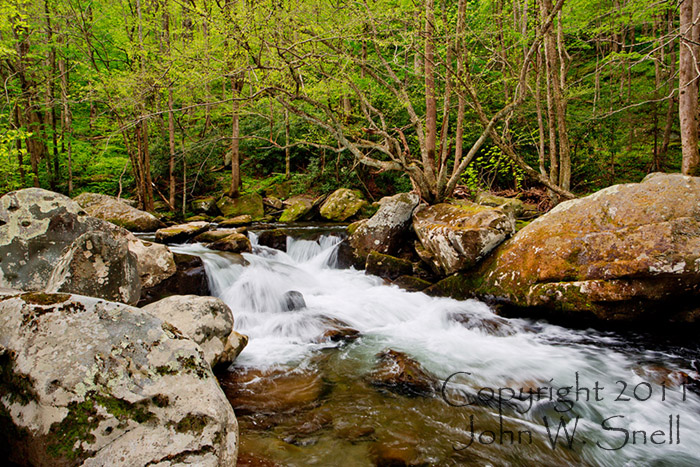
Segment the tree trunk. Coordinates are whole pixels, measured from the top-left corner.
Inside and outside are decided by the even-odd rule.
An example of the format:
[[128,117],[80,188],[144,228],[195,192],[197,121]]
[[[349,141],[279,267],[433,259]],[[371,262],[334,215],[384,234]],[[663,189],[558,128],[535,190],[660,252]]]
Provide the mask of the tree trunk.
[[[435,19],[434,12],[434,0],[425,0],[425,57],[424,61],[426,117],[425,116],[426,134],[425,142],[426,152],[426,160],[424,164],[424,170],[430,179],[435,180],[436,149],[437,131],[437,114],[436,91],[434,59],[435,61],[434,32]],[[434,194],[423,193],[424,198],[430,197]],[[434,186],[435,182],[430,184]]]
[[289,114],[288,109],[285,108],[285,179],[289,179],[291,174],[291,153],[289,145],[290,143],[290,129]]
[[700,155],[698,151],[698,83],[697,60],[699,48],[697,44],[700,34],[700,27],[697,23],[700,15],[700,0],[682,0],[680,6],[680,54],[679,77],[679,109],[682,151],[682,173],[688,175],[699,175],[698,171],[700,167]]
[[68,195],[72,196],[73,186],[72,159],[72,119],[71,110],[68,97],[69,97],[69,80],[67,62],[65,57],[59,61],[59,69],[61,77],[61,100],[63,108],[63,117],[62,121],[64,138],[63,139],[65,143],[67,139],[66,150],[68,177]]
[[239,117],[240,104],[238,99],[243,86],[243,81],[239,78],[232,78],[231,79],[233,97],[232,106],[232,130],[231,153],[231,185],[228,194],[231,197],[238,197],[240,193],[241,180],[240,171],[240,165],[239,142],[240,138]]

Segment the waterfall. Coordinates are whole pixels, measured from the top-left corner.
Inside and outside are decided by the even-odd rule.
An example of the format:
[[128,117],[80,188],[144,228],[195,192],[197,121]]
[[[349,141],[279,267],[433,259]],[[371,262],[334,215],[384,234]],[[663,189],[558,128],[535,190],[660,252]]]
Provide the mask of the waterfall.
[[[631,344],[620,334],[590,330],[572,330],[543,322],[497,317],[487,305],[476,300],[460,301],[407,292],[378,278],[353,269],[335,269],[335,258],[339,237],[325,235],[317,241],[288,238],[286,253],[258,245],[256,235],[250,235],[255,251],[236,260],[198,245],[179,246],[173,250],[202,256],[213,291],[233,309],[236,330],[251,337],[248,345],[235,364],[240,367],[308,366],[316,353],[340,344],[318,340],[332,320],[358,330],[362,337],[350,345],[339,348],[342,358],[353,359],[356,374],[371,371],[375,354],[389,347],[407,353],[444,381],[458,371],[465,377],[449,381],[473,396],[481,387],[493,390],[533,385],[547,388],[537,400],[510,400],[507,418],[533,430],[541,439],[548,439],[543,417],[558,422],[563,415],[569,422],[566,427],[587,444],[580,446],[580,462],[598,465],[700,465],[700,400],[686,387],[668,382],[681,371],[694,374],[686,357],[664,350],[643,349]],[[305,308],[289,311],[287,299],[291,292],[302,294]],[[670,447],[669,431],[682,435]],[[664,432],[651,442],[651,434],[659,430]],[[551,426],[552,437],[558,427]],[[653,371],[663,363],[663,370]]]

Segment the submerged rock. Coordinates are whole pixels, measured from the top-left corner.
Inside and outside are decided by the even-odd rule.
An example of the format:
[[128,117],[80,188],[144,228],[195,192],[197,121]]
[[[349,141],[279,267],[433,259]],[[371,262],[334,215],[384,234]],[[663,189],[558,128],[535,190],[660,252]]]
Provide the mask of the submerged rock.
[[463,269],[472,267],[476,264],[514,232],[515,228],[514,218],[500,209],[482,206],[461,200],[458,204],[449,204],[443,203],[431,206],[420,206],[413,213],[413,228],[427,254],[421,257],[443,274],[448,275]]
[[165,226],[161,221],[151,214],[133,207],[121,200],[108,195],[92,193],[83,193],[74,199],[89,215],[112,223],[131,231],[146,232],[152,232]]
[[237,198],[232,198],[225,196],[220,199],[216,205],[224,217],[231,218],[243,215],[250,215],[253,221],[263,218],[265,214],[264,212],[263,199],[259,194],[255,193],[242,195]]
[[221,386],[238,414],[255,414],[293,412],[310,408],[316,405],[325,390],[323,381],[319,374],[309,370],[257,369],[250,368],[246,369],[238,368],[220,375]]
[[250,241],[246,235],[239,233],[233,233],[209,245],[211,249],[236,253],[251,252],[252,248]]
[[125,305],[76,295],[28,293],[4,298],[0,303],[0,366],[3,376],[0,393],[0,447],[7,446],[6,458],[19,464],[40,466],[71,465],[101,466],[168,465],[175,459],[182,463],[212,466],[235,466],[238,441],[238,428],[234,413],[197,345],[166,323],[145,311]]
[[[613,186],[586,197],[562,203],[547,214],[530,223],[495,253],[479,270],[461,277],[462,287],[479,295],[520,307],[536,307],[575,317],[622,321],[652,318],[656,312],[662,322],[676,319],[685,299],[687,307],[694,307],[700,290],[700,178],[673,174],[651,174],[642,183]],[[674,300],[675,306],[669,306],[669,300]]]
[[304,297],[300,292],[296,291],[287,291],[283,297],[285,309],[287,311],[294,311],[306,308],[306,303]]
[[320,208],[320,213],[323,218],[331,221],[342,222],[353,216],[368,203],[363,198],[361,193],[357,190],[352,190],[345,188],[341,188],[332,193],[323,203]]
[[438,382],[437,378],[424,370],[418,362],[404,353],[389,349],[377,355],[378,361],[374,369],[369,375],[369,382],[373,385],[400,394],[410,396],[429,396],[433,394],[438,386]]
[[205,221],[197,221],[184,224],[177,225],[157,230],[155,238],[158,243],[184,243],[194,237],[210,229],[211,225]]
[[206,361],[213,367],[232,363],[224,351],[227,345],[229,336],[233,329],[234,318],[230,309],[221,299],[214,297],[204,297],[193,295],[177,295],[168,297],[143,307],[143,310],[171,324],[186,336],[198,344],[204,352]]
[[67,292],[135,305],[141,296],[141,280],[138,273],[136,257],[129,251],[127,239],[114,236],[104,232],[88,232],[77,238],[58,261],[46,286],[47,292]]
[[352,227],[348,241],[353,250],[354,256],[363,263],[369,253],[373,251],[385,254],[396,255],[401,247],[406,243],[412,219],[412,215],[420,200],[418,194],[408,193],[403,193],[383,198],[379,201],[379,210],[369,219],[360,221]]

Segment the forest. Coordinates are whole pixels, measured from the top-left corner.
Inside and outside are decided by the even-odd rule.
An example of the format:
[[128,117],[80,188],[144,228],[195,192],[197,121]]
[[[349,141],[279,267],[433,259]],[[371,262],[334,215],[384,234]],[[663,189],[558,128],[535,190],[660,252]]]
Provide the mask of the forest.
[[73,196],[88,190],[137,199],[142,208],[186,214],[188,201],[201,195],[257,191],[289,178],[296,192],[327,192],[341,186],[360,189],[372,199],[414,188],[426,202],[438,202],[451,196],[459,185],[470,191],[545,188],[554,201],[589,193],[613,184],[641,180],[647,173],[661,171],[694,174],[698,165],[698,1],[604,0],[425,1],[411,0],[259,0],[2,0],[0,19],[0,78],[3,84],[0,117],[0,194],[35,185]]

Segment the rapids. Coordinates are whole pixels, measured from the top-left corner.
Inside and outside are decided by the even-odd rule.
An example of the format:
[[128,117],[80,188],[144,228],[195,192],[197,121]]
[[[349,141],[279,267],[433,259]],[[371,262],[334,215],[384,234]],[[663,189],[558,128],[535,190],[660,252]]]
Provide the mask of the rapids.
[[[233,310],[236,330],[249,336],[250,342],[229,371],[238,372],[254,369],[264,377],[269,371],[316,374],[323,387],[308,405],[281,409],[238,410],[241,426],[241,458],[260,456],[285,465],[370,465],[397,460],[427,465],[460,465],[473,463],[499,465],[700,465],[700,401],[682,373],[698,376],[691,365],[698,348],[646,344],[644,338],[591,330],[573,330],[539,321],[498,318],[487,305],[476,300],[460,301],[407,292],[361,271],[335,268],[338,236],[325,235],[315,240],[288,238],[286,253],[258,245],[255,234],[251,233],[254,252],[238,258],[210,250],[199,244],[175,246],[174,251],[202,256],[213,293],[223,299]],[[442,383],[433,397],[407,397],[372,387],[366,380],[379,352],[390,348],[410,355]],[[349,343],[318,340],[332,320],[336,320],[360,332],[361,338]],[[301,292],[307,307],[296,311],[287,311],[285,294],[290,291]],[[349,436],[347,427],[359,427],[361,434]],[[315,421],[314,429],[300,429]],[[220,376],[225,391],[227,375]]]

